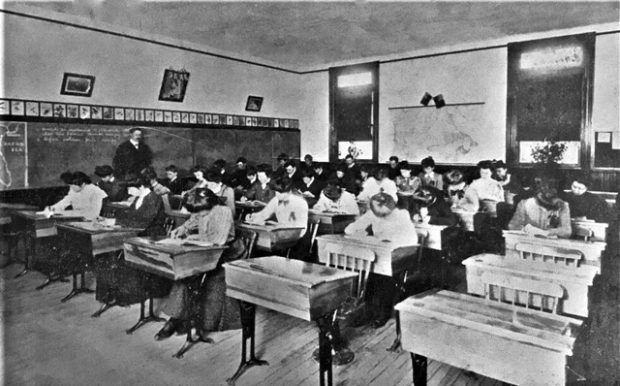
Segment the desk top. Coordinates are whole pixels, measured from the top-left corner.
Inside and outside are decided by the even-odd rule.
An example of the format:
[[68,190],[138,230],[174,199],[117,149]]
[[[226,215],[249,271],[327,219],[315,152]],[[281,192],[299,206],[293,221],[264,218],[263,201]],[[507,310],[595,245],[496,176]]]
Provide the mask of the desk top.
[[18,216],[27,219],[37,221],[44,221],[48,220],[55,221],[76,221],[84,219],[82,216],[72,215],[67,212],[64,214],[59,213],[49,217],[45,215],[37,214],[35,211],[19,210],[14,213]]
[[327,267],[323,265],[310,263],[278,256],[269,256],[265,257],[255,258],[244,260],[236,260],[223,265],[246,270],[271,278],[275,277],[293,284],[308,288],[313,288],[320,284],[350,278],[357,277],[357,273],[334,268]]
[[95,222],[82,221],[78,222],[68,222],[56,225],[59,228],[74,230],[80,232],[92,234],[110,233],[123,232],[139,232],[144,230],[140,228],[121,227],[120,225],[108,226]]
[[19,203],[4,203],[0,202],[0,210],[28,210],[32,211],[37,210],[37,207],[32,205],[25,204]]
[[218,246],[214,245],[208,246],[203,246],[183,244],[162,244],[157,242],[163,239],[145,237],[135,237],[124,241],[128,244],[146,248],[153,250],[176,255],[199,251],[223,250],[227,248],[227,246]]
[[536,236],[530,235],[522,231],[508,230],[503,230],[503,237],[526,239],[530,242],[535,244],[536,243],[543,245],[557,245],[566,249],[577,248],[585,246],[597,247],[601,249],[605,249],[607,243],[600,241],[586,241],[577,239],[563,238],[552,237]]
[[118,201],[116,202],[106,202],[104,205],[111,208],[120,209],[128,209],[131,205],[133,203],[126,201]]
[[470,256],[461,263],[467,267],[480,267],[481,269],[496,268],[504,271],[517,272],[521,272],[532,275],[559,278],[567,278],[573,281],[584,281],[591,284],[593,279],[598,273],[599,270],[596,266],[582,265],[578,267],[559,264],[541,264],[533,266],[531,261],[519,259],[509,258],[499,255],[487,253]]
[[247,222],[236,222],[235,226],[256,231],[271,232],[275,232],[289,230],[303,230],[305,227],[288,227],[280,226],[277,224],[267,224],[263,225],[246,223]]
[[582,324],[581,320],[524,308],[518,307],[468,295],[442,290],[444,291],[431,291],[410,297],[394,307],[402,313],[413,313],[455,326],[455,328],[468,328],[526,344],[533,345],[569,355],[571,355],[578,327]]
[[403,245],[387,240],[382,240],[373,236],[341,235],[343,234],[330,234],[326,235],[317,236],[317,239],[343,244],[347,244],[375,249],[379,248],[384,249],[395,250],[400,248],[417,247],[418,244]]
[[341,212],[322,212],[317,210],[311,209],[310,209],[308,213],[309,213],[309,217],[318,217],[339,218],[355,218],[356,216],[357,215]]

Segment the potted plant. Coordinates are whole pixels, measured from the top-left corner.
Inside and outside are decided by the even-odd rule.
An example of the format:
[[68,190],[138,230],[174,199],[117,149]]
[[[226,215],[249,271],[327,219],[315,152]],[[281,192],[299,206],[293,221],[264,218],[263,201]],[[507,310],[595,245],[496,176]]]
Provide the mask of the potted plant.
[[567,149],[567,144],[559,142],[554,139],[549,140],[545,139],[544,144],[535,146],[532,150],[531,154],[536,167],[543,169],[551,170],[558,169],[565,153]]

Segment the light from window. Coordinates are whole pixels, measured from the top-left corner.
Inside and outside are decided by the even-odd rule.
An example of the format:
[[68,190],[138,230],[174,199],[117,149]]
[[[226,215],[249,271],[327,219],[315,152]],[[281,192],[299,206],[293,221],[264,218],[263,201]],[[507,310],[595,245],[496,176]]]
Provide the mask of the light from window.
[[354,87],[361,86],[372,85],[372,76],[371,72],[364,72],[362,73],[358,73],[338,76],[337,84],[338,88]]
[[563,47],[553,47],[522,53],[520,60],[520,65],[521,69],[529,69],[533,70],[546,69],[557,69],[574,67],[578,67],[582,65],[584,57],[582,47],[578,46],[567,46]]

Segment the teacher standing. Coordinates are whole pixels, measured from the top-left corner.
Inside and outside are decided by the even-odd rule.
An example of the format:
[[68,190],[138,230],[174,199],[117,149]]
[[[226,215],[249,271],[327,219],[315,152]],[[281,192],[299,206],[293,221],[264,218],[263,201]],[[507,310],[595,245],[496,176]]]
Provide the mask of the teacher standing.
[[134,127],[129,130],[130,136],[129,140],[122,143],[117,148],[113,161],[113,167],[118,178],[122,180],[129,180],[134,179],[139,175],[141,170],[151,165],[152,161],[152,152],[148,145],[145,144],[142,139],[142,129],[138,127]]

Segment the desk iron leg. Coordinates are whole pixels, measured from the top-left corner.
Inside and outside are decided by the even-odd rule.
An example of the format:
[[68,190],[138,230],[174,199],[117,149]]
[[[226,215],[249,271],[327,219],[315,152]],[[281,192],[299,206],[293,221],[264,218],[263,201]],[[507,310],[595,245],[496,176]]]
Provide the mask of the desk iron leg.
[[[343,366],[353,361],[356,355],[348,348],[348,344],[342,336],[340,332],[338,313],[338,310],[335,310],[332,318],[331,332],[332,364],[336,366]],[[313,351],[312,356],[315,361],[320,362],[320,347]]]
[[392,352],[398,353],[400,352],[401,344],[401,331],[400,320],[398,311],[395,311],[396,315],[396,336],[392,344],[388,349],[387,347],[387,351]]
[[332,326],[331,315],[328,314],[316,320],[319,328],[319,368],[320,386],[332,386],[333,383],[332,378],[332,346],[331,341],[333,337],[332,334]]
[[71,292],[60,301],[63,303],[78,295],[82,293],[94,293],[94,291],[86,287],[85,286],[85,273],[83,270],[80,274],[80,287],[77,286],[77,278],[78,274],[76,273],[73,274],[73,288]]
[[[242,341],[241,362],[236,372],[232,377],[227,379],[228,385],[233,386],[238,378],[250,367],[255,366],[269,365],[269,362],[256,358],[255,353],[255,311],[256,305],[242,301],[239,301],[242,326]],[[250,359],[247,361],[247,344],[248,338],[250,341]]]
[[35,245],[32,237],[29,233],[24,236],[25,253],[26,255],[24,261],[24,267],[21,272],[14,276],[14,278],[18,278],[28,273],[30,269],[30,259],[34,258],[35,249]]
[[413,373],[413,382],[414,386],[427,386],[427,358],[423,356],[412,353],[411,354]]
[[[127,330],[126,329],[126,334],[130,335],[138,329],[147,323],[152,322],[164,322],[166,319],[154,315],[153,306],[153,297],[149,295],[148,299],[142,299],[140,303],[140,316],[138,322],[133,326]],[[149,302],[149,315],[145,317],[145,302],[148,300]]]
[[[199,315],[200,311],[200,307],[198,303],[199,289],[202,285],[202,283],[198,284],[197,288],[193,285],[191,280],[186,282],[185,302],[188,306],[189,326],[185,342],[178,352],[172,356],[176,358],[183,358],[184,354],[194,345],[199,342],[213,343],[212,339],[206,337],[202,337],[198,330],[202,320],[201,316]],[[197,337],[193,337],[192,333],[195,327],[197,331]],[[204,276],[203,281],[204,283]]]

